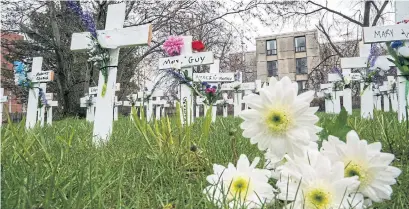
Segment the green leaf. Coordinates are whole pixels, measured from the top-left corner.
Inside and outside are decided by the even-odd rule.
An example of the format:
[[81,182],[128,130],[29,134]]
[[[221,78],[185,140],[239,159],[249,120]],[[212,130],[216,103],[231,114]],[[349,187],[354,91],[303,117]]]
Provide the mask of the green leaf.
[[326,139],[327,139],[329,135],[335,136],[339,138],[343,141],[345,141],[347,133],[353,129],[351,127],[347,125],[348,119],[348,114],[344,107],[341,107],[341,112],[337,115],[333,121],[327,120],[329,121],[324,121],[322,124],[323,130],[320,135],[321,135],[321,138]]

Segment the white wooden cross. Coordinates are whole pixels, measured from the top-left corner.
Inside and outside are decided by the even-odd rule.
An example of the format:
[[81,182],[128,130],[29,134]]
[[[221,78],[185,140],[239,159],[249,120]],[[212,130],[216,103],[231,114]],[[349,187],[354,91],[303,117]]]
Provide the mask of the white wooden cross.
[[[212,64],[214,61],[212,52],[206,52],[192,53],[192,36],[183,36],[183,42],[184,44],[181,51],[181,55],[172,57],[160,58],[159,61],[159,69],[168,69],[173,68],[176,64],[178,69],[180,67],[182,72],[187,71],[188,76],[191,77],[193,76],[193,71],[192,66],[195,66]],[[180,94],[181,116],[182,124],[186,124],[189,125],[194,120],[193,113],[193,99],[191,89],[185,84],[180,85]]]
[[[108,6],[107,19],[106,18],[105,30],[97,30],[98,40],[102,47],[108,49],[110,57],[109,66],[115,66],[108,68],[108,78],[106,86],[107,86],[105,96],[101,95],[104,83],[104,78],[101,71],[99,74],[98,89],[98,94],[96,104],[96,108],[93,135],[93,142],[96,144],[107,141],[112,132],[113,120],[113,116],[112,112],[114,103],[114,91],[115,87],[117,70],[118,60],[120,48],[127,47],[149,45],[152,34],[152,29],[150,24],[139,26],[123,28],[125,17],[126,3],[122,3],[118,4],[112,4]],[[88,32],[83,33],[75,33],[72,35],[71,50],[78,51],[89,50],[92,46],[91,34]]]
[[394,77],[395,76],[387,76],[388,82],[387,86],[388,84],[389,98],[390,102],[392,111],[397,112],[398,110],[398,102],[396,81]]
[[48,99],[48,105],[46,110],[47,116],[47,123],[48,125],[52,125],[52,120],[53,116],[52,109],[53,107],[57,107],[58,105],[58,101],[52,101],[53,99],[53,93],[46,93],[46,96],[45,94],[47,101]]
[[[196,97],[196,118],[200,117],[200,110],[203,105],[204,107],[204,103],[203,102],[205,98],[201,97]],[[204,108],[204,114],[206,114],[206,108]]]
[[323,91],[323,95],[329,94],[331,97],[331,99],[325,98],[325,112],[328,113],[333,113],[335,112],[334,107],[333,96],[334,98],[334,92],[332,90],[333,85],[330,83],[326,84],[320,84],[320,88],[322,93]]
[[[44,127],[46,109],[46,105],[42,105],[42,107],[37,109],[37,120],[42,128],[43,127]],[[46,83],[40,83],[40,87],[45,95],[47,95],[46,90],[47,86]]]
[[166,115],[166,108],[169,108],[170,106],[171,105],[167,103],[165,104],[164,104],[161,110],[161,114],[164,118]]
[[390,111],[389,98],[388,96],[389,92],[388,85],[388,81],[384,81],[382,86],[379,87],[379,90],[382,95],[381,98],[382,96],[383,102],[383,111],[388,112]]
[[155,118],[156,120],[160,120],[161,116],[161,108],[163,108],[162,106],[166,105],[167,103],[167,101],[165,100],[161,100],[161,97],[165,96],[162,90],[157,90],[152,93],[151,97],[155,97],[155,100],[151,100],[148,102],[155,107]]
[[2,88],[0,88],[0,121],[1,119],[0,123],[0,127],[2,126],[3,118],[3,103],[6,103],[8,101],[8,97],[6,96],[4,96],[4,89]]
[[[340,101],[340,96],[343,96],[343,91],[344,90],[340,91],[337,89],[335,89],[335,82],[339,81],[343,80],[342,79],[339,74],[335,73],[331,73],[329,74],[328,75],[328,81],[332,83],[333,84],[332,89],[334,91],[330,92],[333,93],[332,101],[333,105],[333,113],[338,114],[339,114],[341,110]],[[352,106],[351,108],[351,113],[352,111]]]
[[94,120],[96,100],[96,97],[93,95],[86,94],[85,96],[80,98],[80,106],[82,107],[86,107],[87,109],[86,116],[86,120],[89,122],[93,122]]
[[[42,83],[49,82],[54,80],[54,72],[52,71],[43,71],[41,70],[43,59],[42,57],[34,57],[32,61],[32,68],[31,73],[27,73],[27,77],[31,80],[33,88],[29,88],[29,95],[27,107],[26,124],[26,128],[29,129],[34,127],[37,121],[38,106],[39,96],[39,88],[43,88],[44,93],[46,93],[45,84],[40,84]],[[44,117],[43,115],[42,122],[43,124],[44,122]],[[43,114],[44,112],[44,108],[42,112]]]
[[[234,105],[234,117],[238,117],[242,109],[242,99],[243,95],[242,91],[245,90],[252,90],[256,89],[256,82],[240,83],[242,82],[233,82],[235,83],[230,83],[222,84],[221,86],[221,90],[224,91],[234,91],[234,97],[233,95]],[[238,85],[238,89],[237,86],[234,85]]]
[[[80,105],[81,107],[85,107],[87,108],[86,119],[88,122],[92,122],[94,121],[96,105],[98,91],[98,87],[96,86],[94,87],[89,87],[88,92],[84,97],[80,98]],[[115,91],[119,91],[120,89],[120,84],[118,83],[116,83],[115,87]],[[115,104],[114,107],[115,109]]]
[[[127,107],[131,107],[130,120],[133,121],[132,111],[134,110],[136,111],[135,107],[143,108],[147,106],[147,104],[144,100],[143,102],[144,95],[143,92],[139,92],[136,94],[132,94],[127,96],[127,99],[130,101],[123,101],[123,103],[122,105]],[[142,118],[142,114],[140,114],[140,118]],[[142,101],[137,101],[140,100]]]
[[[405,40],[409,40],[409,24],[397,24],[395,25],[366,27],[363,28],[363,41],[366,43],[375,43],[391,41]],[[400,72],[398,70],[398,83],[397,87],[398,93],[398,117],[399,121],[406,120],[407,103],[406,99],[409,95],[405,95],[405,90],[406,80],[403,76],[399,76]],[[409,17],[409,1],[395,1],[395,21],[397,22]]]
[[382,110],[382,100],[381,96],[382,97],[380,89],[376,88],[374,88],[373,91],[373,101],[374,109],[378,110]]
[[[364,68],[366,69],[368,65],[368,59],[370,51],[370,45],[360,43],[360,57],[345,58],[341,58],[341,68],[343,69],[360,68]],[[364,92],[363,90],[364,86],[364,85],[363,81],[360,85],[361,91],[361,117],[364,118],[368,119],[369,118],[373,118],[374,101],[373,94],[373,87],[371,82]],[[380,56],[376,60],[385,59],[389,56]],[[392,66],[394,64],[389,62],[391,67]]]
[[228,106],[233,104],[233,99],[228,99],[228,95],[227,93],[223,93],[222,96],[223,99],[222,100],[218,100],[218,103],[223,105],[223,117],[227,117],[228,115]]
[[115,97],[114,104],[113,115],[114,121],[117,121],[118,119],[118,107],[123,105],[123,102],[122,101],[118,101],[118,97],[116,95]]

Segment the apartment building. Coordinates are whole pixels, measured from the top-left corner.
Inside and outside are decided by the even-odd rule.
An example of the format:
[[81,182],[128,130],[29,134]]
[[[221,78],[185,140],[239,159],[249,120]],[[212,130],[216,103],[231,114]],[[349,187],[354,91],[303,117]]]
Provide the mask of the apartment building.
[[256,51],[249,51],[245,52],[241,52],[229,54],[227,61],[227,65],[224,72],[238,72],[238,71],[242,72],[242,76],[243,82],[253,82],[255,81],[257,76],[256,63]]
[[320,57],[319,53],[318,32],[317,30],[312,30],[308,31],[304,31],[287,33],[265,36],[256,38],[256,59],[257,79],[264,81],[266,81],[273,76],[279,79],[287,75],[291,80],[296,81],[299,85],[299,90],[305,89],[305,85],[308,77],[308,73],[319,63]]
[[[1,87],[5,89],[4,91],[4,95],[7,96],[9,101],[5,103],[3,108],[6,108],[10,113],[21,112],[23,111],[23,106],[21,103],[20,98],[13,94],[11,85],[15,86],[14,85],[14,76],[7,78],[3,75],[8,74],[14,75],[12,71],[7,73],[4,71],[2,72],[1,81]],[[12,45],[13,40],[14,41],[23,40],[24,38],[23,36],[18,34],[12,33],[1,33],[0,36],[2,40],[1,55],[1,69],[6,70],[13,71],[13,64],[10,62],[6,60],[6,57],[9,53],[7,48],[2,46],[8,44]],[[7,111],[4,111],[4,115],[5,113]],[[4,118],[2,119],[6,118],[8,117],[2,117]]]

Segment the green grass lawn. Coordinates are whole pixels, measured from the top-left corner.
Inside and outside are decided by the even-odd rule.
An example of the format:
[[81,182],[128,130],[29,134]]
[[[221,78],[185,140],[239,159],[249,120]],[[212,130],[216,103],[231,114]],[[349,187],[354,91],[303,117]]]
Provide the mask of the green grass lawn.
[[[213,172],[212,163],[225,165],[229,162],[236,162],[240,154],[246,154],[251,161],[255,156],[263,157],[262,153],[246,139],[242,137],[239,126],[241,119],[229,117],[224,119],[220,117],[215,124],[209,125],[208,121],[201,119],[191,127],[182,128],[175,118],[169,121],[163,120],[159,123],[151,124],[149,130],[144,123],[133,123],[127,118],[122,118],[114,124],[113,136],[108,144],[100,148],[92,147],[92,125],[83,120],[70,118],[54,123],[52,127],[36,128],[32,131],[26,132],[23,124],[4,125],[1,131],[2,151],[1,208],[143,208],[162,208],[170,203],[176,208],[190,208],[197,209],[214,207],[206,199],[202,192],[207,185],[206,176]],[[402,171],[397,184],[393,186],[394,193],[391,201],[373,205],[377,208],[409,208],[409,152],[409,134],[405,123],[399,124],[394,114],[379,112],[373,120],[363,120],[356,116],[348,118],[348,125],[355,129],[361,137],[371,142],[376,141],[382,142],[384,152],[391,152],[395,154],[394,166],[399,167]],[[319,113],[321,123],[334,120],[333,116]],[[281,203],[278,202],[268,208],[278,208]]]

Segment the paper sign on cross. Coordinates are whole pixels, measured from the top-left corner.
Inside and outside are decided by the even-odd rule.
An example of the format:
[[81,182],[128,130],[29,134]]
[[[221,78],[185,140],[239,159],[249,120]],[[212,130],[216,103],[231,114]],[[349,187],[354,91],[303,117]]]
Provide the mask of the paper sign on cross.
[[[192,36],[183,36],[183,40],[184,44],[181,51],[181,55],[172,57],[160,58],[159,61],[159,69],[165,69],[174,68],[175,65],[181,68],[182,73],[183,72],[187,71],[187,75],[192,78],[193,74],[193,70],[191,67],[195,66],[212,64],[214,61],[212,52],[208,52],[192,53]],[[189,125],[193,120],[193,99],[191,89],[183,83],[180,87],[181,119],[183,124]]]
[[[123,28],[125,17],[126,3],[121,3],[119,4],[112,4],[108,6],[107,19],[106,18],[105,30],[101,30],[97,31],[98,37],[98,41],[102,47],[109,49],[110,59],[109,66],[115,66],[108,69],[108,78],[106,92],[104,97],[101,95],[104,83],[104,77],[101,72],[99,73],[98,90],[98,95],[96,103],[97,108],[95,114],[95,118],[93,134],[93,142],[96,144],[107,141],[112,132],[113,118],[112,109],[113,111],[114,97],[114,91],[115,87],[117,70],[118,60],[120,48],[127,47],[147,45],[150,43],[152,34],[152,29],[150,24],[126,28]],[[72,37],[71,46],[71,50],[77,51],[90,49],[91,43],[92,43],[91,36],[89,32],[83,33],[74,33]]]

